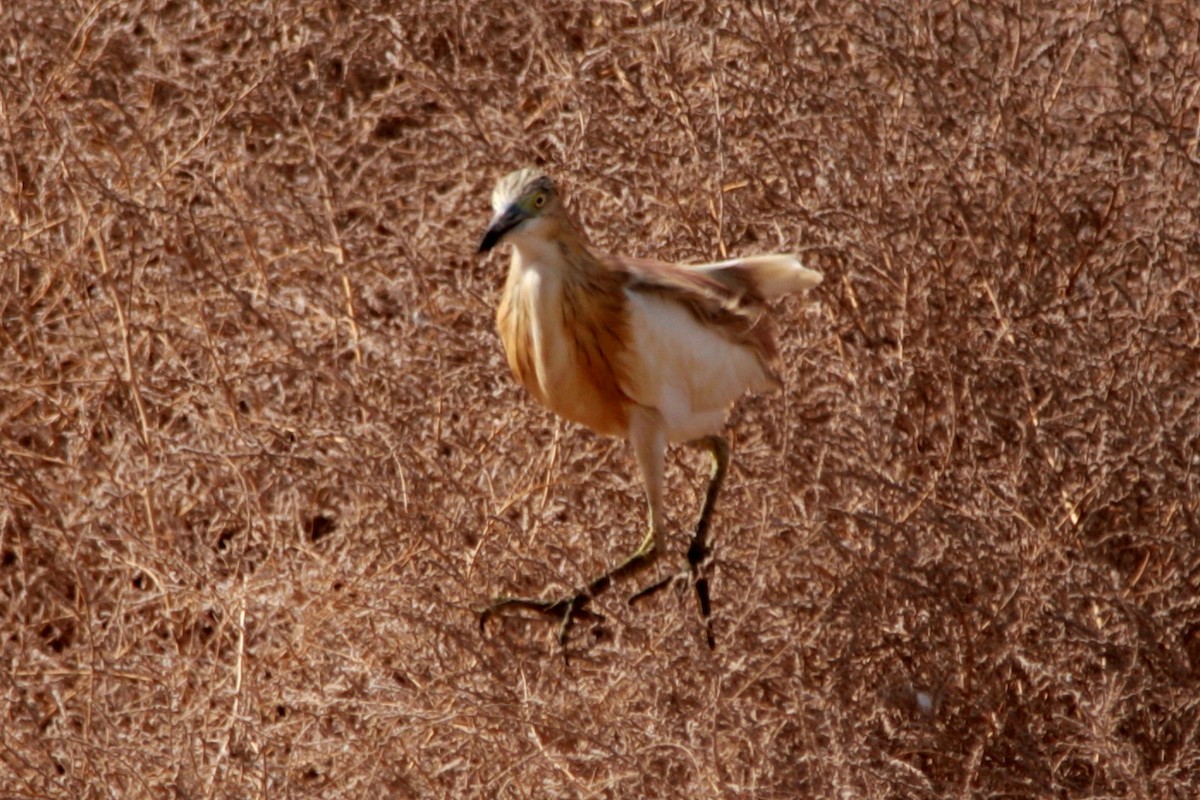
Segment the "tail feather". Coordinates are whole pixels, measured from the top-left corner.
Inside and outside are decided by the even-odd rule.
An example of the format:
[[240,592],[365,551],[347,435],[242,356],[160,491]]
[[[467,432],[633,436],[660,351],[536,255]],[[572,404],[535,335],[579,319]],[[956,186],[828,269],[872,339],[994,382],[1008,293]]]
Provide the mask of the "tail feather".
[[767,300],[812,288],[823,282],[822,274],[803,266],[795,254],[777,254],[747,257],[709,264],[692,266],[694,270],[710,275],[723,283],[735,283],[746,281],[762,299]]

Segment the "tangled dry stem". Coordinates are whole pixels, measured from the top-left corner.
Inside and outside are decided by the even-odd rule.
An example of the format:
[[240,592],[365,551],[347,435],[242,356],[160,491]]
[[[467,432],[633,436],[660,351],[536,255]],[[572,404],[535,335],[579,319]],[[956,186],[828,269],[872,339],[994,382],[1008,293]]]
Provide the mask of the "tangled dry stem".
[[[372,2],[138,0],[95,4],[34,0],[0,6],[0,253],[0,788],[14,798],[413,797],[1193,797],[1200,788],[1200,479],[1200,237],[1200,12],[1193,2],[1051,4],[754,2]],[[594,239],[615,251],[683,260],[794,248],[827,275],[813,302],[779,305],[787,390],[743,403],[734,417],[734,467],[715,523],[717,651],[709,653],[689,596],[664,593],[634,611],[608,596],[605,625],[578,633],[565,667],[548,628],[511,619],[479,636],[473,613],[489,594],[570,587],[636,543],[643,511],[631,460],[620,446],[559,423],[521,396],[506,372],[491,319],[502,267],[472,255],[496,175],[533,161],[568,183]],[[704,466],[684,453],[668,474],[680,559]]]

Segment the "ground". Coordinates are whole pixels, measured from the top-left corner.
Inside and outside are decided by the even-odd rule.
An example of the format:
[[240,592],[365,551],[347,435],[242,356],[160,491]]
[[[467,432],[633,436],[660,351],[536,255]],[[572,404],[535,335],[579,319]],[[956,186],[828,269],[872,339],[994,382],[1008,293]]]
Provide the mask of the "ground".
[[[70,2],[29,0],[0,8],[0,636],[0,793],[12,798],[485,797],[1190,798],[1200,789],[1200,10],[1190,2],[1018,4],[891,0],[875,3],[536,2],[313,0]],[[636,468],[625,446],[557,420],[526,397],[508,374],[492,319],[506,267],[503,255],[476,256],[494,180],[527,163],[556,174],[598,247],[678,261],[793,250],[826,277],[817,291],[775,305],[784,390],[744,400],[731,416],[732,471],[714,522],[714,651],[688,591],[667,591],[632,609],[621,586],[595,603],[605,621],[577,627],[564,650],[545,621],[505,617],[480,632],[476,613],[493,593],[566,592],[638,544],[646,521]],[[680,449],[669,466],[670,567],[680,566],[706,474],[702,454]]]

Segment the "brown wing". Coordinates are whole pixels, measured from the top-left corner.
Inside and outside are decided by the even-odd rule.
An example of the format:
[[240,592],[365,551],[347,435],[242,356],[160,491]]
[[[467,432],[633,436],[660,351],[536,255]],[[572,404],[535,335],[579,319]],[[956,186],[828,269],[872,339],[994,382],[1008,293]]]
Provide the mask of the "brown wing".
[[712,265],[691,267],[652,260],[610,255],[602,260],[612,268],[626,274],[628,290],[654,294],[683,306],[701,323],[717,331],[733,342],[751,349],[759,359],[766,371],[773,376],[771,366],[777,354],[764,306],[764,299],[754,282],[752,273],[734,268],[735,261],[714,269]]

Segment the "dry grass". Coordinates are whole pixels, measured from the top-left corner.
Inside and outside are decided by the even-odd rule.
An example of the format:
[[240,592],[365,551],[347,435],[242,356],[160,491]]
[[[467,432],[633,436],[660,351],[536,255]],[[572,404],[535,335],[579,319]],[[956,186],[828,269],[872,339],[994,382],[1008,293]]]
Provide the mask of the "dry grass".
[[[1200,788],[1200,11],[1192,2],[1040,4],[753,2],[726,9],[685,2],[511,3],[137,0],[96,4],[31,0],[1,5],[0,67],[0,609],[0,793],[9,798],[478,797],[1193,797]],[[473,255],[495,177],[528,161],[547,165],[569,186],[582,219],[604,247],[676,259],[799,248],[828,277],[811,302],[780,304],[788,390],[745,402],[735,415],[734,470],[716,522],[716,652],[707,651],[690,595],[667,593],[632,611],[615,592],[598,603],[608,622],[579,632],[564,665],[548,625],[507,618],[480,636],[473,612],[492,592],[570,587],[637,543],[644,512],[634,465],[623,447],[561,423],[523,397],[507,374],[491,318],[504,266]],[[704,476],[698,456],[672,460],[670,506],[680,556]]]

